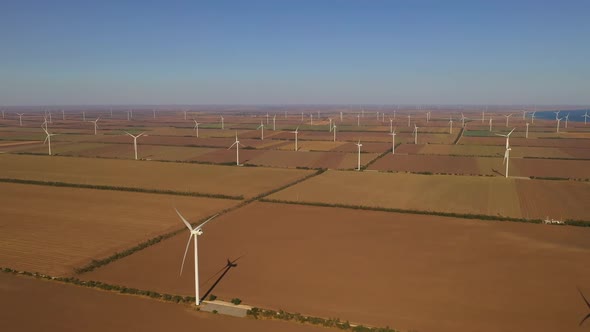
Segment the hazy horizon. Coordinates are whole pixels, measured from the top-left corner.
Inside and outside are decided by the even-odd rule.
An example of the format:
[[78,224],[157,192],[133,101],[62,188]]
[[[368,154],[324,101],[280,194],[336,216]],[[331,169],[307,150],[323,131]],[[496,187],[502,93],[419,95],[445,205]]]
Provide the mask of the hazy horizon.
[[324,1],[263,1],[241,2],[224,1],[184,2],[119,2],[81,3],[73,1],[36,2],[22,1],[3,4],[0,38],[4,50],[0,54],[0,106],[91,105],[467,105],[590,105],[590,89],[590,46],[586,40],[590,34],[589,3],[585,1],[504,1],[484,2],[462,1],[371,1],[328,0]]

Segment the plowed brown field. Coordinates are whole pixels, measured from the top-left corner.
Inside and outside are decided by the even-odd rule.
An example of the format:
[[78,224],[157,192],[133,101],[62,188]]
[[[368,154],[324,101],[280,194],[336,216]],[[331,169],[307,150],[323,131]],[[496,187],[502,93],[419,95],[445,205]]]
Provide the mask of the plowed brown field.
[[0,217],[0,244],[0,265],[21,270],[42,272],[54,275],[63,275],[72,272],[73,268],[87,263],[92,259],[107,257],[116,251],[130,247],[160,234],[181,228],[178,220],[173,214],[175,205],[184,211],[194,213],[196,218],[202,218],[239,203],[239,201],[122,192],[2,183],[0,187]]
[[[227,258],[241,258],[212,292],[222,298],[238,297],[250,304],[327,317],[333,317],[382,326],[386,325],[404,330],[433,331],[578,331],[577,323],[588,312],[574,285],[589,288],[590,266],[586,263],[590,250],[590,229],[514,223],[492,222],[369,211],[262,203],[255,203],[224,215],[208,226],[199,241],[200,276],[203,294],[216,280],[215,272],[224,267]],[[83,278],[147,289],[189,295],[194,293],[191,255],[182,278],[177,275],[188,234],[183,234],[87,274]]]

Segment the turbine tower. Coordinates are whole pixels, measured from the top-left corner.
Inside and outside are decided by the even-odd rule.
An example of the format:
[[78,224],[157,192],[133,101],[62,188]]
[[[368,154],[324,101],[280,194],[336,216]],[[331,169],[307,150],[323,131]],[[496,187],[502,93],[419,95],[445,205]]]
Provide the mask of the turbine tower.
[[199,127],[200,123],[198,123],[196,119],[193,119],[193,120],[195,124],[194,129],[196,133],[196,136],[198,139],[199,135]]
[[571,114],[567,113],[565,117],[565,126],[566,130],[568,128],[568,124],[569,116]]
[[273,117],[273,131],[277,130],[276,129],[276,113]]
[[560,121],[564,118],[557,118],[557,124],[556,133],[559,133]]
[[529,125],[528,121],[526,124],[526,129],[525,138],[526,138],[528,139]]
[[16,113],[19,117],[19,123],[21,127],[22,125],[22,115],[23,117],[24,113]]
[[415,139],[414,138],[414,143],[417,144],[418,128],[420,128],[416,126],[416,123],[414,126],[414,132],[413,130],[414,137]]
[[220,116],[221,124],[221,129],[224,130],[224,117],[222,116]]
[[588,112],[587,110],[583,116],[584,118],[584,123],[586,126],[587,122],[587,118],[590,117],[588,114]]
[[139,134],[136,136],[133,135],[128,132],[126,132],[126,134],[134,138],[134,144],[135,160],[139,159],[138,158],[137,147],[137,139],[142,136],[148,136],[143,134],[146,134],[143,132]]
[[391,130],[393,131],[388,135],[391,135],[392,137],[392,154],[395,154],[395,137],[396,135],[395,130]]
[[393,124],[393,119],[390,118],[389,121],[390,119],[390,133],[394,132],[393,131],[393,127],[392,122]]
[[98,127],[97,122],[99,121],[100,117],[99,117],[95,120],[90,121],[94,123],[94,135],[97,135],[97,129]]
[[512,114],[507,114],[509,115],[504,115],[506,118],[506,127],[508,127],[509,120],[510,116],[514,115]]
[[264,140],[264,125],[262,121],[261,121],[260,125],[257,129],[257,130],[260,129],[261,129],[261,140]]
[[185,251],[181,266],[180,275],[182,275],[183,268],[186,257],[190,244],[192,238],[194,237],[195,273],[195,287],[196,301],[196,305],[200,305],[199,286],[198,259],[198,244],[197,237],[203,234],[202,227],[217,216],[217,214],[211,217],[201,224],[194,228],[192,226],[181,214],[177,209],[175,209],[178,215],[189,230],[190,234]]
[[360,171],[361,169],[361,149],[362,145],[359,139],[358,143],[354,143],[357,145],[358,149],[358,162],[357,171]]
[[333,130],[333,140],[335,143],[336,139],[336,130],[337,126],[334,124],[332,128]]
[[411,115],[406,116],[408,117],[408,127],[410,127]]
[[295,134],[295,151],[298,151],[298,130],[299,126],[298,126],[295,131],[290,132]]
[[236,133],[235,137],[235,141],[228,149],[228,150],[232,148],[235,144],[236,148],[236,165],[239,166],[240,166],[239,161],[239,146],[242,145],[238,139],[237,132]]
[[491,133],[492,129],[492,125],[493,119],[494,118],[490,117],[489,122],[489,130]]
[[41,126],[43,127],[42,128],[46,134],[46,138],[44,142],[44,144],[47,143],[48,145],[48,155],[52,156],[51,143],[51,136],[55,136],[57,134],[50,134],[47,129],[47,122],[44,123],[46,127]]
[[536,111],[534,111],[533,113],[532,111],[531,118],[531,123],[534,124],[534,120]]
[[511,148],[507,146],[506,148],[504,157],[503,162],[506,166],[505,173],[505,177],[508,178],[509,160],[509,153],[511,150]]
[[449,123],[450,124],[449,133],[452,134],[453,125],[453,121],[451,116],[450,118]]

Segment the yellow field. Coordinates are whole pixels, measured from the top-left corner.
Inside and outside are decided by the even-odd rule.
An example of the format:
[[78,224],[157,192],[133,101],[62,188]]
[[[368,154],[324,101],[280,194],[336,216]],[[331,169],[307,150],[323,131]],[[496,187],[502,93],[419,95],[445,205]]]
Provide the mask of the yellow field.
[[260,167],[240,167],[154,162],[126,160],[93,159],[69,157],[19,155],[1,154],[0,161],[2,168],[2,173],[0,177],[7,178],[62,182],[152,189],[181,191],[251,197],[255,196],[286,184],[312,173],[313,171],[289,169],[275,169]]
[[230,200],[125,192],[2,183],[0,187],[0,216],[0,265],[21,270],[42,272],[54,275],[63,275],[72,272],[73,268],[82,266],[92,259],[108,257],[116,251],[125,249],[163,233],[169,232],[184,227],[174,211],[175,206],[196,221],[239,203],[240,201]]
[[328,171],[321,175],[274,194],[268,198],[291,201],[334,203],[378,207],[419,210],[508,216],[513,217],[521,217],[519,203],[514,179],[508,179],[484,177],[441,176],[431,175],[397,174],[370,172],[348,172]]

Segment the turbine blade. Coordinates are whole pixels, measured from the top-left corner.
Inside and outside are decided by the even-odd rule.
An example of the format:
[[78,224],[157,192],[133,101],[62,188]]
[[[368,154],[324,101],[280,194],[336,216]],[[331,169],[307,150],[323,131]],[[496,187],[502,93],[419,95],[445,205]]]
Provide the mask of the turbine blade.
[[220,214],[215,214],[215,215],[211,217],[201,224],[194,229],[196,230],[201,229],[205,224],[212,220]]
[[237,141],[233,143],[228,149],[228,150],[232,148],[232,147],[238,143]]
[[175,210],[176,212],[183,222],[187,227],[189,230],[190,231],[194,230],[193,229],[190,223],[183,217],[179,211],[175,208]]
[[182,275],[183,268],[185,261],[186,257],[190,244],[190,242],[192,238],[193,234],[191,232],[187,243],[187,245],[184,254],[181,266],[180,273],[179,275]]
[[510,136],[512,134],[515,129],[514,127],[507,135],[508,136]]

